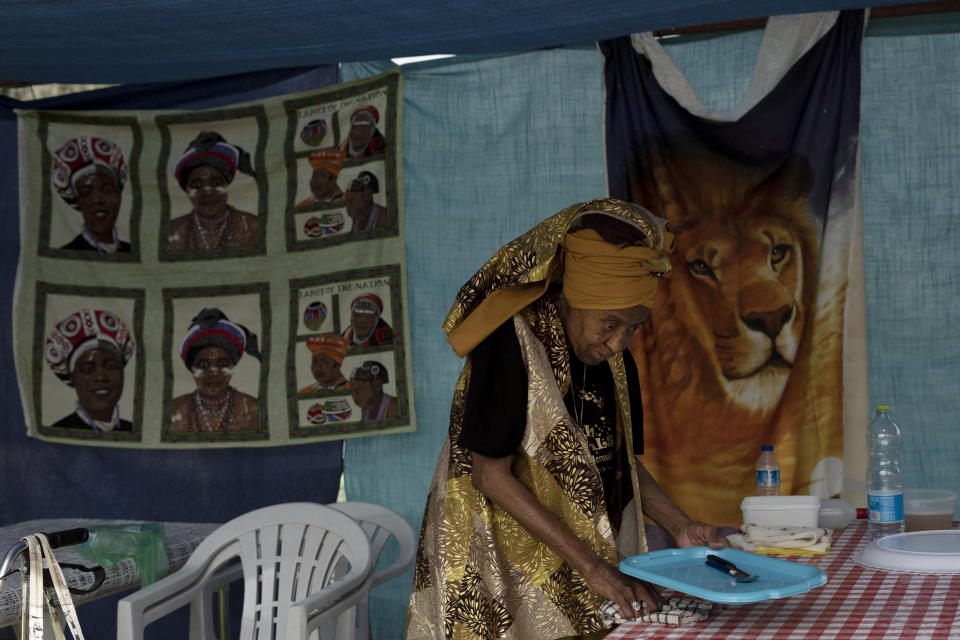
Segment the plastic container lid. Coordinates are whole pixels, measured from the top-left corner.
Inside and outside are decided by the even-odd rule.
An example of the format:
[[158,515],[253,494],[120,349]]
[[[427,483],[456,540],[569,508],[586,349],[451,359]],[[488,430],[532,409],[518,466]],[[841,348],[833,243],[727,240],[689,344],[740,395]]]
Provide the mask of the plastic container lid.
[[[714,550],[707,547],[692,547],[681,549],[666,549],[626,558],[619,565],[620,571],[637,578],[713,602],[729,604],[744,604],[801,594],[827,583],[827,576],[823,570],[817,567],[728,548]],[[758,577],[754,582],[738,582],[731,577],[706,565],[705,560],[708,554],[717,555],[735,564],[744,571]]]
[[854,562],[872,568],[909,573],[948,574],[960,573],[960,529],[919,531],[888,536],[872,541],[861,551],[854,556]]
[[762,451],[773,451],[773,446],[771,445],[762,445],[761,448]]
[[904,510],[913,514],[930,513],[928,514],[954,513],[957,495],[954,491],[933,489],[904,489]]

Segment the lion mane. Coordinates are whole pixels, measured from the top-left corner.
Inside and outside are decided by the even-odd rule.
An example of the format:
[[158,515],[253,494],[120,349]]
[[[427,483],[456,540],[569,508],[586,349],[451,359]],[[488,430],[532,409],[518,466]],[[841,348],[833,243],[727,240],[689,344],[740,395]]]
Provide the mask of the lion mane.
[[677,238],[671,258],[674,272],[660,284],[651,316],[630,346],[640,368],[647,428],[644,461],[663,486],[692,517],[719,524],[740,524],[739,500],[753,491],[753,466],[759,453],[758,439],[776,446],[787,477],[796,458],[797,430],[795,417],[802,413],[806,359],[816,289],[819,229],[806,205],[813,177],[808,161],[796,155],[774,167],[753,167],[704,154],[692,153],[662,159],[646,174],[654,179],[632,185],[632,200],[667,219]]

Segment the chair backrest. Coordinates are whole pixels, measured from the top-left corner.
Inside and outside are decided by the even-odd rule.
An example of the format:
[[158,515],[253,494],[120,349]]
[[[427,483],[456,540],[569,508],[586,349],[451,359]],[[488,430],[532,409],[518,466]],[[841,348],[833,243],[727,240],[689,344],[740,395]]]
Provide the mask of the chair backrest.
[[[375,570],[370,584],[371,588],[383,583],[405,572],[413,563],[417,546],[417,539],[413,530],[405,519],[388,508],[372,503],[347,501],[328,505],[348,515],[359,523],[370,538],[372,558],[372,564]],[[357,639],[362,640],[370,638],[369,611],[368,593],[360,604],[357,619]],[[376,568],[379,557],[391,536],[397,541],[398,549],[395,560],[386,567]]]
[[399,546],[397,557],[393,563],[374,572],[372,586],[376,586],[401,574],[412,564],[416,552],[417,540],[414,532],[406,520],[394,511],[377,504],[362,502],[343,502],[327,505],[348,515],[359,523],[370,538],[372,561],[375,568],[384,546],[391,536],[395,538]]
[[370,548],[365,538],[358,538],[356,523],[324,505],[309,503],[286,503],[255,510],[232,520],[211,534],[198,548],[194,555],[207,543],[219,549],[214,554],[223,562],[227,554],[239,556],[244,578],[244,600],[240,638],[284,638],[288,607],[333,582],[337,565],[346,559],[351,568],[364,568],[368,573],[372,566]]

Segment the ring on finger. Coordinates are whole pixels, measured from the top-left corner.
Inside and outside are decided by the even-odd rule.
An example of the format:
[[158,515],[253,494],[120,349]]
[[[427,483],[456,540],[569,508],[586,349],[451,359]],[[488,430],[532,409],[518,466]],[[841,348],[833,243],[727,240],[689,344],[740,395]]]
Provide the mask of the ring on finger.
[[631,603],[631,605],[632,609],[636,611],[642,611],[644,607],[643,603],[636,601],[635,601]]

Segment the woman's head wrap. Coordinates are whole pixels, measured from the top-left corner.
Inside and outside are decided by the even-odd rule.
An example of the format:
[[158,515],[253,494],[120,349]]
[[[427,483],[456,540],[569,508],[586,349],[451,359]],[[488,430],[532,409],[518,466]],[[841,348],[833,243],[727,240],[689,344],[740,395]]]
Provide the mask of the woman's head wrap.
[[633,245],[619,247],[607,241],[595,229],[585,228],[567,234],[564,241],[564,262],[562,278],[564,298],[571,307],[581,309],[625,309],[639,305],[652,307],[658,279],[671,272],[671,263],[662,250]]
[[319,169],[323,169],[337,177],[342,169],[345,156],[345,152],[338,148],[330,148],[328,149],[321,149],[311,153],[308,157],[308,162],[314,170]]
[[257,343],[257,336],[242,325],[231,322],[223,312],[216,308],[204,308],[193,319],[180,347],[180,354],[188,369],[191,369],[197,355],[204,348],[214,346],[222,348],[228,355],[235,365],[244,353],[248,353],[259,360],[260,356]]
[[182,189],[186,191],[186,185],[192,170],[202,166],[210,166],[217,170],[225,179],[228,183],[232,182],[238,171],[251,176],[255,176],[249,153],[237,146],[229,144],[221,135],[215,132],[204,131],[199,133],[197,137],[190,143],[176,165],[175,170],[175,176]]
[[351,313],[370,314],[375,314],[378,316],[383,312],[383,303],[379,296],[371,293],[360,295],[353,300],[350,307]]
[[379,185],[377,177],[372,173],[368,171],[362,171],[348,184],[348,191],[363,191],[369,188],[372,193],[379,193]]
[[104,138],[81,136],[68,141],[53,154],[51,182],[54,189],[70,207],[77,208],[76,182],[83,177],[99,172],[112,178],[120,190],[124,186],[127,176],[127,170],[121,148],[116,143]]
[[363,105],[352,112],[350,119],[351,125],[358,124],[365,124],[374,125],[378,123],[379,119],[379,111],[372,105]]
[[[500,249],[461,289],[454,304],[443,325],[448,340],[458,355],[464,356],[505,321],[544,294],[551,282],[559,279],[563,273],[565,237],[583,227],[598,231],[606,246],[604,251],[613,254],[635,245],[645,250],[634,264],[659,277],[669,274],[671,264],[665,253],[673,248],[673,235],[667,228],[665,220],[635,204],[613,199],[599,199],[574,205],[554,215]],[[627,271],[632,268],[621,264],[616,272]]]
[[308,349],[313,355],[322,354],[330,358],[339,364],[342,364],[347,354],[349,340],[337,334],[320,334],[308,337],[306,343]]
[[387,383],[389,382],[389,376],[386,368],[379,361],[364,361],[351,372],[350,380]]
[[111,311],[83,309],[72,314],[57,324],[47,337],[44,350],[46,360],[55,375],[72,386],[70,378],[77,360],[88,351],[97,348],[111,348],[115,350],[125,366],[133,355],[135,343],[126,326]]

